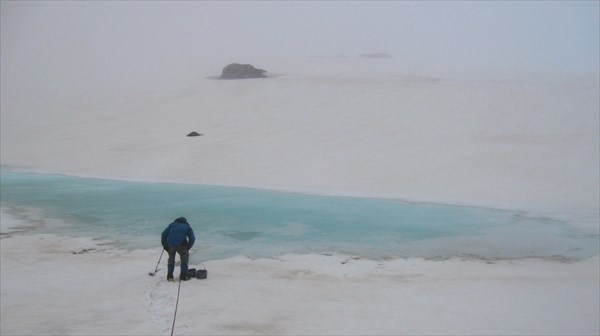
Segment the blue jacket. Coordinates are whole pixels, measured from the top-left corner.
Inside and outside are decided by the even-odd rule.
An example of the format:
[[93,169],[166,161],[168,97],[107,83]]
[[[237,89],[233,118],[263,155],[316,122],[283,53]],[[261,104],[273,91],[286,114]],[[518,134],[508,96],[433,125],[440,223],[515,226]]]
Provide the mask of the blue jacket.
[[177,219],[172,223],[162,232],[161,237],[161,242],[164,247],[179,247],[182,243],[187,245],[188,248],[191,248],[195,242],[195,238],[193,230],[185,218],[182,217]]

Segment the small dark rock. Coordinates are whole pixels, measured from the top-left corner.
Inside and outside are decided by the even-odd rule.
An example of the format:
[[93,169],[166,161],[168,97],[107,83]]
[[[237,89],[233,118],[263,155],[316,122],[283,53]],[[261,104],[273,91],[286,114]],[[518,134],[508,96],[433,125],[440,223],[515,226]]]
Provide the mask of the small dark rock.
[[223,69],[220,79],[238,79],[261,78],[266,78],[265,74],[266,70],[256,68],[249,64],[243,64],[233,63],[228,65]]
[[95,250],[94,248],[89,248],[87,249],[83,249],[79,251],[72,251],[72,254],[83,254],[88,253]]
[[187,135],[189,137],[202,136],[202,134],[200,134],[197,132],[194,131],[190,133]]

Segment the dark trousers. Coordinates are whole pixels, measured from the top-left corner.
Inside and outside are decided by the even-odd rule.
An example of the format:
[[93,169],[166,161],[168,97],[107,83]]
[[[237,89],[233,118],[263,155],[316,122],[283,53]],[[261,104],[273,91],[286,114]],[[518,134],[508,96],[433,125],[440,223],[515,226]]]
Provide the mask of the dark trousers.
[[175,257],[176,253],[179,254],[180,259],[181,263],[181,274],[187,274],[189,258],[189,248],[183,244],[178,247],[169,247],[168,252],[168,275],[172,275],[174,270],[175,264]]

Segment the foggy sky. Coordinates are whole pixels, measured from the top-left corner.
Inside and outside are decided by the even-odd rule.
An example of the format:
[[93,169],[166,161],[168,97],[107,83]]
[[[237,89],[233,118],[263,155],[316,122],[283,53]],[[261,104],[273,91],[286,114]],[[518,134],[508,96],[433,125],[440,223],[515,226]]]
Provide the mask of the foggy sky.
[[185,2],[133,1],[83,1],[55,2],[1,1],[1,53],[2,87],[9,89],[14,85],[31,85],[45,79],[73,81],[85,81],[91,78],[118,78],[150,71],[191,68],[217,65],[223,66],[232,61],[247,62],[259,61],[263,67],[269,67],[260,60],[286,57],[339,56],[353,57],[365,53],[388,53],[397,62],[435,68],[465,68],[516,71],[530,70],[599,71],[599,1],[552,1],[394,2],[325,1],[293,2],[256,1],[230,2],[193,1]]

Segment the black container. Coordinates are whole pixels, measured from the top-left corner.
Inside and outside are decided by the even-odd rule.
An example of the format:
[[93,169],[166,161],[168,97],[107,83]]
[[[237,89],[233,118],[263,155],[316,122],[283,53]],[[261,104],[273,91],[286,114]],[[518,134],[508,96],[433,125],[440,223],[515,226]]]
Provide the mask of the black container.
[[197,270],[194,268],[190,268],[192,269],[188,269],[188,275],[187,273],[188,278],[195,278],[197,275]]
[[205,269],[201,270],[197,270],[196,273],[196,278],[199,279],[206,279],[207,277],[207,270]]

